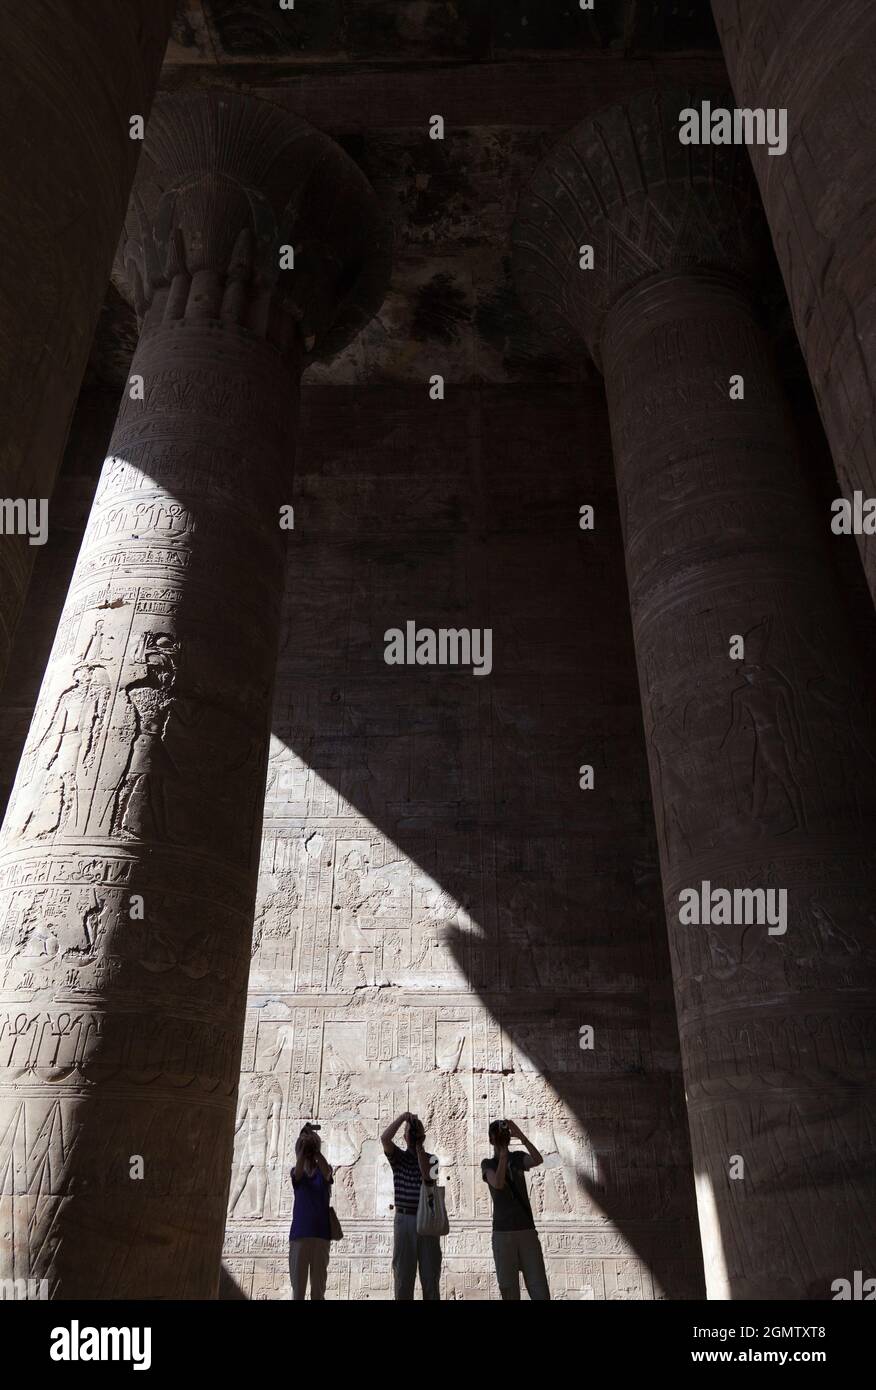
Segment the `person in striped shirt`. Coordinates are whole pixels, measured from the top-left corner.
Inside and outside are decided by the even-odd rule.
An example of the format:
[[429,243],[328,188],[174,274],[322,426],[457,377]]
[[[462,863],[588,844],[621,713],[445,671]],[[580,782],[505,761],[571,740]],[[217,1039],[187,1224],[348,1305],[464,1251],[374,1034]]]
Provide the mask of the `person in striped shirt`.
[[[394,1197],[393,1256],[394,1300],[399,1301],[413,1301],[416,1276],[419,1271],[423,1301],[438,1301],[440,1297],[441,1246],[439,1237],[417,1235],[417,1212],[422,1182],[433,1185],[437,1178],[437,1158],[426,1151],[424,1126],[413,1112],[403,1112],[380,1134],[383,1151],[393,1171]],[[406,1149],[400,1148],[394,1141],[395,1135],[403,1124]]]

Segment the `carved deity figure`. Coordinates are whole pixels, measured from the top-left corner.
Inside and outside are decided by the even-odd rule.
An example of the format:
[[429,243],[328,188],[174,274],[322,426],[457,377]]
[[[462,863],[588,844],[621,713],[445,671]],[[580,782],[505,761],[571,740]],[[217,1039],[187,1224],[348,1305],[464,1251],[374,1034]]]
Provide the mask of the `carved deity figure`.
[[79,663],[74,670],[72,681],[59,695],[49,720],[36,745],[40,779],[26,802],[29,808],[18,833],[24,835],[29,830],[40,839],[64,830],[68,826],[78,829],[80,815],[79,796],[83,780],[91,767],[103,725],[110,692],[107,672],[102,664]]
[[460,1175],[465,1165],[468,1133],[467,1125],[469,1109],[468,1100],[456,1074],[458,1069],[466,1037],[461,1034],[449,1067],[441,1070],[427,1085],[421,1117],[434,1152],[440,1163],[441,1180],[447,1188],[448,1209],[459,1216],[462,1208],[462,1184]]
[[740,670],[744,683],[731,693],[731,720],[720,746],[724,747],[729,740],[743,736],[746,722],[753,732],[754,744],[751,768],[752,793],[751,812],[753,819],[765,829],[765,817],[770,794],[774,788],[783,793],[794,815],[794,829],[806,826],[803,795],[794,766],[801,758],[802,740],[794,690],[790,681],[773,666],[762,664],[770,629],[769,622],[765,622],[744,637],[751,655]]
[[137,648],[147,672],[143,678],[128,683],[124,692],[134,719],[134,731],[124,772],[115,790],[112,807],[111,834],[132,838],[167,838],[166,799],[168,784],[178,771],[164,743],[168,721],[175,702],[175,689],[179,646],[169,635],[146,633]]
[[542,984],[533,942],[538,939],[540,924],[538,909],[534,895],[530,887],[524,882],[517,882],[507,904],[501,939],[505,966],[506,988],[510,990],[539,988]]
[[237,1174],[229,1206],[229,1216],[233,1217],[250,1177],[254,1175],[254,1205],[249,1217],[260,1220],[264,1215],[267,1192],[268,1164],[277,1160],[282,1106],[282,1096],[279,1085],[273,1076],[254,1073],[247,1080],[241,1099],[235,1133],[242,1136],[238,1149]]
[[542,1169],[533,1170],[533,1204],[537,1214],[573,1214],[575,1206],[566,1181],[564,1167],[567,1162],[574,1172],[577,1153],[582,1147],[581,1136],[573,1127],[563,1105],[546,1079],[534,1071],[522,1068],[520,1051],[515,1049],[515,1071],[506,1080],[506,1104],[509,1112],[513,1111],[527,1132],[536,1136],[534,1141],[546,1160]]
[[363,1119],[363,1107],[367,1104],[366,1097],[354,1087],[347,1064],[334,1050],[330,1041],[326,1041],[323,1052],[324,1086],[320,1110],[332,1116],[325,1139],[326,1152],[332,1156],[336,1193],[341,1200],[340,1207],[352,1216],[360,1215],[359,1197],[356,1186],[355,1170],[362,1157],[363,1146],[370,1132]]

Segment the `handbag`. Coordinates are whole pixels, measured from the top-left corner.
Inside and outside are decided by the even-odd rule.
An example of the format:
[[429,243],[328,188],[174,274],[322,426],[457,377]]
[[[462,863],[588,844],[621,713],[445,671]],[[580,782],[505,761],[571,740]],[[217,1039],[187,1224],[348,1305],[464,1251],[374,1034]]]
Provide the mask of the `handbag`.
[[343,1238],[343,1230],[339,1219],[333,1206],[329,1206],[329,1213],[330,1241],[337,1241]]
[[447,1213],[443,1186],[421,1182],[417,1214],[417,1235],[441,1237],[449,1234],[449,1221]]

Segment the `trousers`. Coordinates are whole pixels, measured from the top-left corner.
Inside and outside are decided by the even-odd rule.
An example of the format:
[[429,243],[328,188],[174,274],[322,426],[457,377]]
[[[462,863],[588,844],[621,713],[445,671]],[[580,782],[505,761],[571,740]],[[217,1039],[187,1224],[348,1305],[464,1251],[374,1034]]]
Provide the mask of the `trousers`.
[[423,1301],[440,1301],[440,1276],[442,1255],[439,1237],[417,1235],[417,1216],[396,1212],[394,1216],[392,1266],[394,1282],[394,1300],[399,1301],[413,1301],[416,1275],[419,1270]]
[[522,1230],[494,1231],[492,1235],[492,1244],[496,1273],[502,1300],[520,1300],[520,1272],[522,1276],[531,1301],[545,1301],[551,1298],[542,1251],[537,1231],[531,1228]]
[[289,1242],[289,1268],[293,1301],[305,1300],[309,1275],[310,1282],[311,1300],[324,1302],[330,1251],[330,1241],[322,1238],[307,1237],[309,1238],[292,1238]]

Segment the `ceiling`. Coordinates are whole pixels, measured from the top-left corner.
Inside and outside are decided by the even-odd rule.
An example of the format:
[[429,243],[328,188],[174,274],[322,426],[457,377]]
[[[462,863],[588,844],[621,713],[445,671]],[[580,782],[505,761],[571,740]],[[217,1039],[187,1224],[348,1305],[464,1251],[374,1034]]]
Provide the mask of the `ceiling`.
[[[510,279],[510,230],[519,196],[534,168],[562,131],[584,117],[647,86],[673,81],[727,83],[708,0],[595,0],[595,12],[582,10],[577,0],[294,0],[294,10],[281,10],[279,0],[180,0],[160,84],[165,91],[190,91],[222,84],[285,105],[337,139],[367,175],[393,224],[393,278],[380,313],[334,362],[309,367],[307,385],[420,385],[437,371],[450,383],[493,384],[578,380],[595,372],[585,353],[559,355],[556,346],[522,310]],[[96,335],[87,382],[121,390],[136,341],[134,314],[111,289]],[[443,113],[449,133],[443,142],[426,138],[427,119],[432,112]]]
[[709,0],[595,0],[593,11],[580,8],[579,0],[292,0],[293,9],[280,9],[280,0],[180,0],[169,57],[170,62],[242,63],[263,62],[303,65],[334,63],[416,63],[497,61],[507,57],[546,53],[571,55],[615,48],[633,54],[718,49]]

